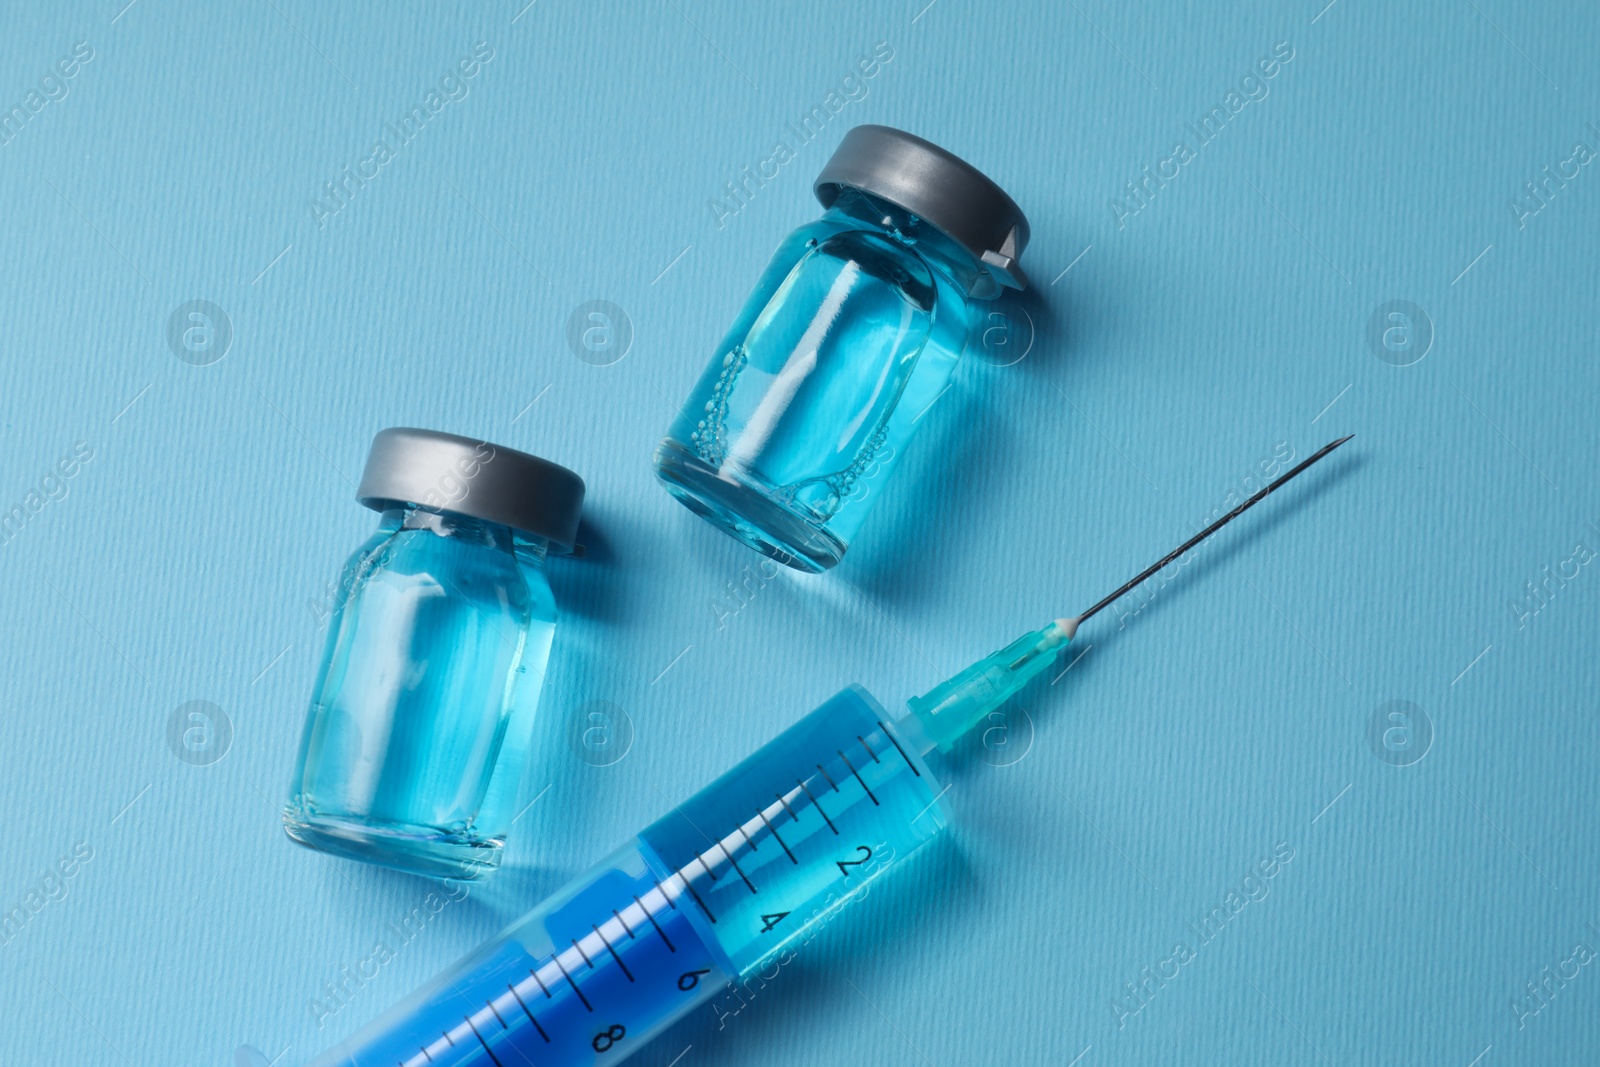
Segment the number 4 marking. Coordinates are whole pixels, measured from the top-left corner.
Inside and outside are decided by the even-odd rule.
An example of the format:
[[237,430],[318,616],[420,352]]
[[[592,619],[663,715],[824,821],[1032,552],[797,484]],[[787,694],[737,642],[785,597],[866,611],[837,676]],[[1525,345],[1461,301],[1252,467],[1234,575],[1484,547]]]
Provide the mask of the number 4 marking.
[[766,914],[762,915],[763,926],[761,932],[767,932],[771,930],[790,913],[788,912],[779,912],[781,913]]

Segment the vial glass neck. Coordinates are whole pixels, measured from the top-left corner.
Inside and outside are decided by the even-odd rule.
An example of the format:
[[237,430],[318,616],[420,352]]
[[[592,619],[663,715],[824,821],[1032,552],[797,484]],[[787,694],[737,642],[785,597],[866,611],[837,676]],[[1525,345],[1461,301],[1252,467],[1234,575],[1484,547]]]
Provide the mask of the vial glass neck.
[[944,233],[920,218],[882,199],[854,188],[844,188],[824,215],[826,219],[867,225],[883,233],[919,256],[965,294],[970,293],[981,272],[981,267],[971,253]]
[[515,553],[526,560],[542,563],[547,553],[547,539],[500,524],[490,522],[445,509],[437,509],[415,504],[406,504],[385,509],[379,522],[384,532],[395,533],[405,530],[422,530],[466,544]]

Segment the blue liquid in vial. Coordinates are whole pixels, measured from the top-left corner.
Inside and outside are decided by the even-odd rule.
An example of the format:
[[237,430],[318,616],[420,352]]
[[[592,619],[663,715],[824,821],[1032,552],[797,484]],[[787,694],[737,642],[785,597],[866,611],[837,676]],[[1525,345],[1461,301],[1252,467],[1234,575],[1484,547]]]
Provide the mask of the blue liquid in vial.
[[946,826],[938,787],[927,767],[894,735],[881,706],[859,688],[843,691],[507,929],[504,933],[315,1062],[312,1067],[570,1067],[620,1061],[736,979],[782,965],[840,909]]
[[944,389],[965,342],[968,319],[964,293],[972,262],[946,239],[921,227],[918,221],[848,189],[822,219],[791,234],[780,248],[657,452],[656,467],[666,487],[687,506],[751,546],[802,570],[823,571],[837,563],[858,531],[871,500],[905,450],[919,417]]
[[555,625],[555,603],[542,569],[544,543],[478,520],[414,508],[389,511],[374,537],[353,555],[345,570],[284,816],[290,836],[319,849],[421,873],[470,878],[496,866],[515,803]]

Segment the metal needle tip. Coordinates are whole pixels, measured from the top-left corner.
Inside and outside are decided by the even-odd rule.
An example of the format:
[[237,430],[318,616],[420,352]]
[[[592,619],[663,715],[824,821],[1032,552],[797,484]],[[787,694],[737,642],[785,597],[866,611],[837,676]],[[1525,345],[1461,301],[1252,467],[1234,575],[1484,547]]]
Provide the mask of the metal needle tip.
[[1096,614],[1224,526],[1310,466],[1353,437],[1353,433],[1328,443],[1301,462],[1251,495],[1231,511],[1224,515],[1073,620],[1074,627]]

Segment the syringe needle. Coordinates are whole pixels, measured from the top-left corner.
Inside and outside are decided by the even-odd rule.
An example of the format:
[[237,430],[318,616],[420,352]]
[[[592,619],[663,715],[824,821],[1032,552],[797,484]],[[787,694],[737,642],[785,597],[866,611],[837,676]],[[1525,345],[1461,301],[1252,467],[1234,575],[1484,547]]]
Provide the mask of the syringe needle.
[[1061,621],[1072,623],[1071,629],[1075,631],[1077,625],[1088,619],[1155,574],[1296,476],[1355,435],[1348,435],[1327,444],[1288,471],[1258,490],[1229,512],[1209,525],[1177,548],[1143,571],[1074,619]]
[[1058,652],[1074,637],[1080,624],[1168,565],[1349,439],[1348,435],[1330,443],[1254,493],[1243,502],[1074,619],[1060,618],[1042,629],[1025,634],[1006,647],[977,662],[927,692],[908,701],[910,714],[901,720],[901,730],[922,753],[936,747],[947,752],[956,741],[1052,664]]

